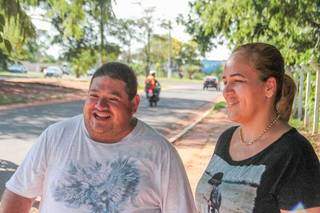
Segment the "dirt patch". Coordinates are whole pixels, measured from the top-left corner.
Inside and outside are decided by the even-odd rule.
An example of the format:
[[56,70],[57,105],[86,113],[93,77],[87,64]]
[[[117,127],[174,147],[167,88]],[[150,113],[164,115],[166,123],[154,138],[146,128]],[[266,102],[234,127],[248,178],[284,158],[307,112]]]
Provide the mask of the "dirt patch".
[[218,112],[216,111],[211,113],[192,129],[188,132],[181,138],[175,142],[175,146],[179,153],[185,166],[192,190],[195,193],[196,186],[210,159],[213,153],[215,145],[217,141],[220,134],[230,126],[234,125],[234,123],[230,122],[227,117],[225,112],[222,110]]
[[81,99],[85,97],[88,86],[88,82],[81,82],[83,83],[69,81],[65,80],[43,79],[11,79],[7,80],[0,80],[0,110],[17,108],[21,107],[58,102],[63,102]]

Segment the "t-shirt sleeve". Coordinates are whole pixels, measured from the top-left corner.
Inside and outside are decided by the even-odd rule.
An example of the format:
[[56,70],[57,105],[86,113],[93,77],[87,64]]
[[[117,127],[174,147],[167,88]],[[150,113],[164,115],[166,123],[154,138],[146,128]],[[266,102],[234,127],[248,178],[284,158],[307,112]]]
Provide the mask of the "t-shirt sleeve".
[[6,188],[11,191],[21,196],[29,198],[33,198],[41,195],[44,178],[45,173],[47,165],[47,149],[46,145],[47,131],[46,129],[40,136],[35,144],[31,148],[27,154],[24,160],[13,175],[6,184]]
[[170,150],[164,155],[165,157],[162,162],[163,164],[161,167],[161,180],[160,184],[161,190],[161,200],[162,198],[161,210],[162,212],[171,213],[183,212],[186,213],[195,213],[196,211],[194,200],[190,186],[189,181],[182,162],[176,150],[172,146]]
[[297,152],[293,154],[288,157],[285,169],[283,171],[283,176],[280,187],[277,197],[279,204],[280,209],[288,210],[292,210],[296,208],[300,208],[305,209],[320,206],[320,167],[319,160],[313,150],[312,146],[308,143]]

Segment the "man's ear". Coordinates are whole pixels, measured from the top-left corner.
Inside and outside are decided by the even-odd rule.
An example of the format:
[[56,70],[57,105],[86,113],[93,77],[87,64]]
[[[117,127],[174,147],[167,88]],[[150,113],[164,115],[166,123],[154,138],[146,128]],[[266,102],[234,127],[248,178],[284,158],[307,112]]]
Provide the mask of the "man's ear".
[[136,113],[137,109],[138,111],[138,107],[140,102],[140,97],[138,94],[136,95],[135,96],[132,100],[131,102],[132,108],[132,112],[133,114]]
[[265,94],[267,98],[270,98],[276,95],[277,85],[276,79],[274,77],[270,77],[266,80],[265,85]]

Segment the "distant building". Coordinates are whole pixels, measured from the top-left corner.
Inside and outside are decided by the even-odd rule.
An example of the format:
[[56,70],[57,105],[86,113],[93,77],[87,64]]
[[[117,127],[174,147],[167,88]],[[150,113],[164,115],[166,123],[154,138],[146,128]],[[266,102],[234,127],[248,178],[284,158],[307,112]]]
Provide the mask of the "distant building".
[[223,60],[209,60],[205,59],[201,61],[201,71],[207,74],[210,74],[217,70],[220,66],[224,64],[226,62]]

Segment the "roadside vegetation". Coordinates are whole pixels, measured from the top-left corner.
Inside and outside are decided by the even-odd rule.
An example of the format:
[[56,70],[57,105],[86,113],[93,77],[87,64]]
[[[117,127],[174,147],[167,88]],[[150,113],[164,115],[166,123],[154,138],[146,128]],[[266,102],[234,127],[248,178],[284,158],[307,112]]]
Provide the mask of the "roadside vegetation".
[[85,94],[85,91],[81,89],[70,88],[62,86],[58,84],[48,83],[26,82],[20,82],[4,80],[0,80],[0,106],[7,105],[29,103],[44,101],[49,101],[67,98],[71,96],[80,96]]

